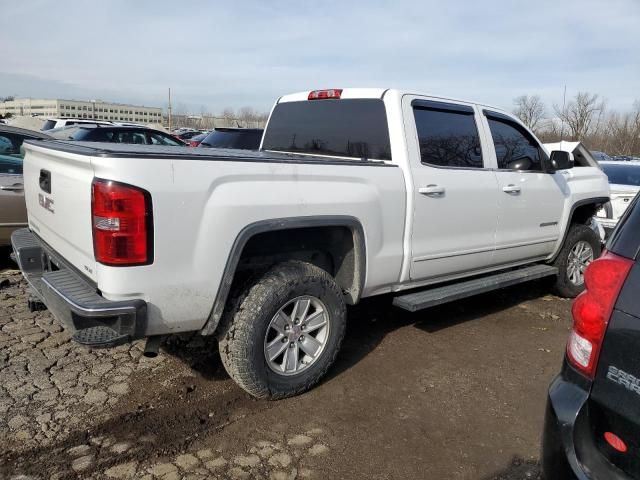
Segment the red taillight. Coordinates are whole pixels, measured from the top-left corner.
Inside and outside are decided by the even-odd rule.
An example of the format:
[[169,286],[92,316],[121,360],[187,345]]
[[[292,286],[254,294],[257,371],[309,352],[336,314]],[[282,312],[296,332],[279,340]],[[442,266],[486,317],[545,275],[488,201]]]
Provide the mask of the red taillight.
[[315,90],[310,92],[308,96],[308,100],[329,99],[340,99],[343,89],[327,89],[325,90]]
[[606,251],[600,258],[592,262],[585,271],[585,282],[586,290],[576,298],[572,308],[574,323],[567,347],[567,356],[571,363],[590,378],[594,377],[600,348],[611,313],[623,284],[633,264],[631,260],[621,257]]
[[622,453],[626,453],[628,449],[624,441],[618,436],[611,432],[605,432],[604,437],[608,444],[617,451]]
[[189,140],[189,146],[192,147],[199,147],[197,146],[201,143],[199,141],[195,141],[191,140],[190,142]]
[[145,191],[136,187],[102,179],[94,179],[92,186],[92,213],[94,248],[95,260],[103,264],[116,266],[150,264],[152,259],[151,237],[152,233],[151,222],[151,202],[150,195]]

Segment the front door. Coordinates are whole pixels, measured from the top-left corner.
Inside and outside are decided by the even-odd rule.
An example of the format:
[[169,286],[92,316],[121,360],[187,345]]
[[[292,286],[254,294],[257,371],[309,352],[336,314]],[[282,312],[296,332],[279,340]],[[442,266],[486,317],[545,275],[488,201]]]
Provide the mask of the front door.
[[405,119],[413,118],[415,130],[408,124],[407,131],[413,182],[413,217],[411,237],[411,255],[410,278],[415,281],[450,277],[486,268],[491,265],[495,240],[498,193],[495,172],[487,166],[477,125],[475,108],[470,104],[442,102],[423,99],[405,98]]
[[543,259],[552,253],[561,232],[561,221],[566,199],[570,194],[565,175],[561,170],[551,175],[542,171],[541,159],[545,152],[530,132],[513,120],[503,114],[484,110],[484,120],[491,137],[497,166],[496,174],[499,191],[498,214],[498,225],[496,239],[496,250],[494,260],[496,264],[505,264]]
[[22,171],[22,157],[20,150],[21,139],[12,134],[0,133],[0,245],[5,245],[9,243],[11,232],[16,229],[27,225],[27,215],[24,194]]

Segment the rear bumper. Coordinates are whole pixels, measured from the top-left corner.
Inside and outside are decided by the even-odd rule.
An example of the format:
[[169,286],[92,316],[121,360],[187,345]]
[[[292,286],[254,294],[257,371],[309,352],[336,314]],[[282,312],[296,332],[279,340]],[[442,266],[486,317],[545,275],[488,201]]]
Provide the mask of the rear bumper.
[[101,296],[97,288],[79,274],[41,240],[27,229],[15,230],[11,237],[12,244],[17,262],[23,275],[33,289],[35,295],[39,297],[58,321],[73,332],[74,339],[80,343],[96,347],[111,346],[144,336],[147,320],[147,306],[145,300],[137,299],[122,301],[110,301]]
[[542,442],[541,463],[545,480],[631,480],[631,478],[607,460],[600,452],[594,443],[592,430],[590,425],[588,408],[589,390],[568,378],[578,374],[570,371],[570,367],[565,365],[562,374],[555,378],[549,389]]

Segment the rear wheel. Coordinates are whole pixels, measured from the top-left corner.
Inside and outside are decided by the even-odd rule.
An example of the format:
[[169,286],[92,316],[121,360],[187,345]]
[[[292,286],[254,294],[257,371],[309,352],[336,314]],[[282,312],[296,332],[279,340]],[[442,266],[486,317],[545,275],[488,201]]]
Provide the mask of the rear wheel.
[[600,240],[592,228],[585,225],[577,224],[572,224],[568,233],[563,246],[554,263],[559,272],[554,289],[559,296],[570,298],[575,297],[585,289],[584,280],[584,272],[586,268],[592,261],[600,256],[601,250]]
[[223,331],[220,340],[220,352],[223,363],[228,373],[242,388],[255,397],[277,399],[299,394],[314,386],[325,374],[337,356],[344,335],[346,322],[346,308],[339,288],[333,279],[326,271],[305,262],[292,261],[276,265],[246,288],[233,303],[225,315]]

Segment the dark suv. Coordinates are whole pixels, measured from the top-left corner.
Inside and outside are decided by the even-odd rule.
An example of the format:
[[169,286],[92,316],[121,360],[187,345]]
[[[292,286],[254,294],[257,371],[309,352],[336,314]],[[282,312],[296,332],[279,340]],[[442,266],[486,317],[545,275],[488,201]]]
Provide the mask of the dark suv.
[[73,126],[50,130],[47,133],[57,139],[82,141],[120,143],[150,145],[179,146],[187,146],[184,142],[169,134],[161,131],[143,127],[109,126],[87,125],[89,126]]
[[561,373],[550,386],[545,421],[542,450],[542,465],[546,480],[567,479],[640,479],[640,196],[637,195],[614,231],[602,256],[587,267],[585,274],[586,289],[574,302],[572,312],[574,321]]
[[262,139],[263,129],[235,128],[215,128],[200,142],[199,147],[206,148],[244,149],[245,150],[258,150]]

